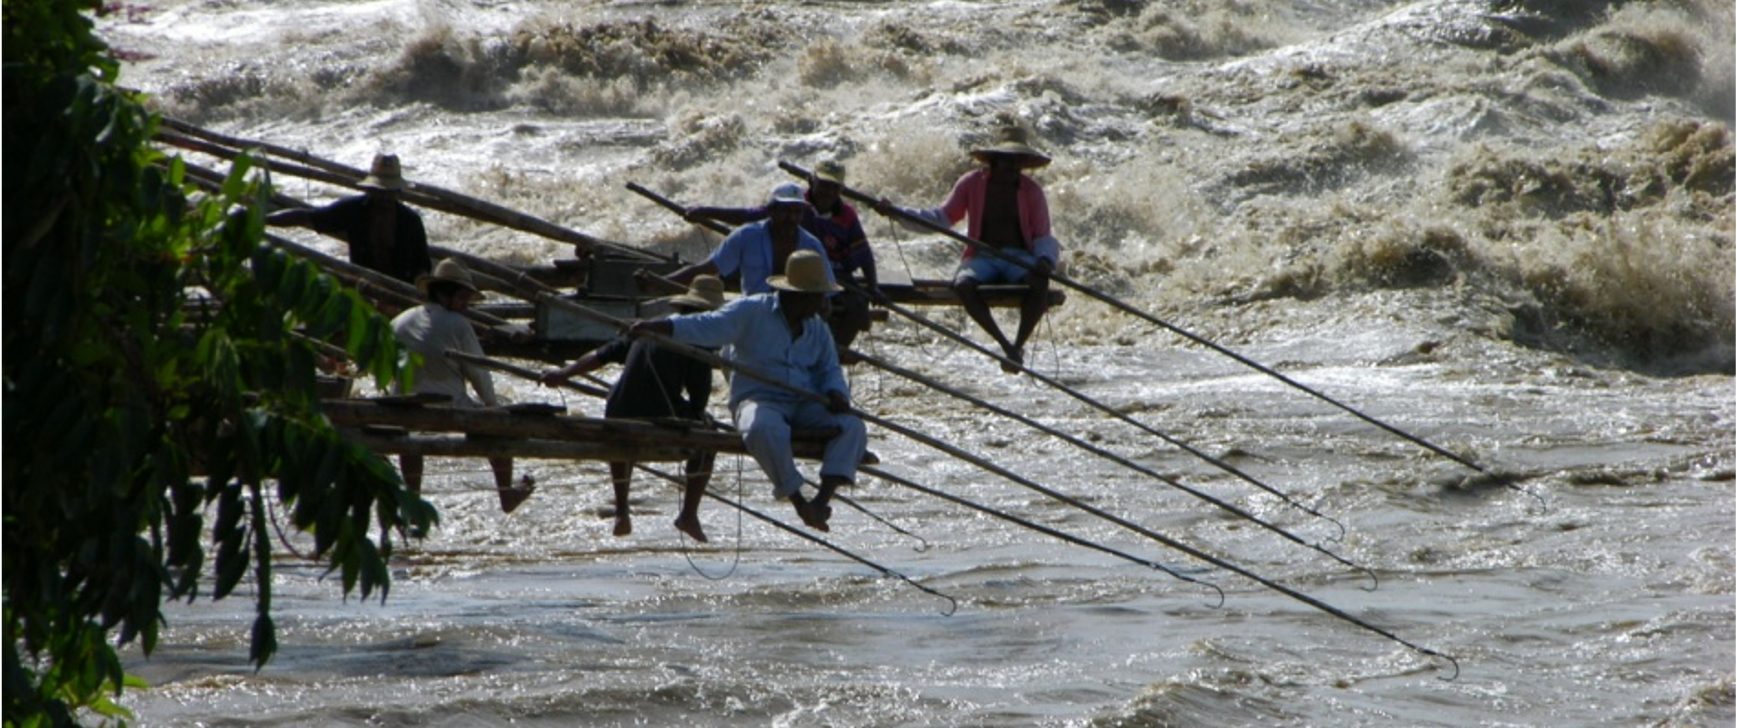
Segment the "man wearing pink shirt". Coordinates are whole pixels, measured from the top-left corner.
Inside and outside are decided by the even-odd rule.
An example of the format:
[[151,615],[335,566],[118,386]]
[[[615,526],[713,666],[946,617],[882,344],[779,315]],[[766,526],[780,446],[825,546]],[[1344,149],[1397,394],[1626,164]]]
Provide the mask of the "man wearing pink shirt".
[[[1049,279],[1059,257],[1059,242],[1052,236],[1046,198],[1041,187],[1023,172],[1047,165],[1051,159],[1027,144],[1024,130],[1016,126],[1002,129],[995,144],[970,153],[985,166],[964,175],[956,182],[947,200],[940,207],[924,210],[896,208],[884,199],[875,205],[877,211],[890,216],[895,211],[947,228],[968,217],[968,236],[994,249],[996,254],[981,254],[975,246],[967,246],[952,285],[969,316],[999,343],[1011,363],[1003,363],[1003,370],[1015,374],[1023,363],[1023,348],[1047,307]],[[981,285],[1021,284],[1028,286],[1020,305],[1020,318],[1015,338],[1010,342],[1001,331],[977,288]]]

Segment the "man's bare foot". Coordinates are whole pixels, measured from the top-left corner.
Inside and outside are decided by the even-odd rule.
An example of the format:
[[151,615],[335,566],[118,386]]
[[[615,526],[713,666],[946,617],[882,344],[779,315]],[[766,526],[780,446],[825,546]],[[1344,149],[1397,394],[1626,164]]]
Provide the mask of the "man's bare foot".
[[535,479],[528,474],[521,477],[520,481],[513,487],[498,489],[501,509],[505,513],[511,513],[520,505],[531,496],[535,489]]
[[614,520],[613,535],[617,537],[624,537],[632,534],[632,525],[630,516],[624,512],[618,512]]
[[825,516],[830,515],[830,508],[826,509],[826,514],[824,515],[811,504],[797,496],[790,499],[798,515],[804,523],[815,530],[825,532],[829,531]]
[[1005,373],[1016,374],[1022,371],[1023,367],[1023,352],[1022,348],[1016,347],[1011,347],[1006,350],[1006,358],[1010,361],[1003,361],[1000,366]]
[[708,539],[701,526],[699,519],[695,516],[685,516],[680,516],[673,522],[676,529],[692,538],[696,541],[702,543],[706,543]]

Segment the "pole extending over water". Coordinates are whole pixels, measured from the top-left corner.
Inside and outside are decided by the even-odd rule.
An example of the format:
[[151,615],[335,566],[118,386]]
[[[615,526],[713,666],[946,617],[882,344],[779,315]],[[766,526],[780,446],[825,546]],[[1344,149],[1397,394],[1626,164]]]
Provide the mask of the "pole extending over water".
[[[1011,481],[1131,530],[1168,547],[1237,574],[1335,617],[1380,635],[1423,655],[1442,658],[1454,664],[1456,678],[1459,671],[1457,660],[1440,652],[1420,646],[1316,598],[1292,589],[1223,559],[1036,483],[1004,468],[924,433],[869,413],[853,408],[850,413],[874,424],[1001,476]],[[654,333],[644,332],[637,335],[690,357],[779,388],[821,404],[829,403],[828,397],[814,391],[791,386],[766,373],[742,366],[715,354]],[[578,316],[626,330],[627,322],[564,299],[540,283],[526,280],[535,300],[564,309]],[[472,256],[464,256],[479,273],[472,272],[480,278],[497,278],[493,274],[501,271],[512,277],[512,271],[494,262]]]
[[[1021,424],[1038,429],[1043,433],[1052,434],[1058,438],[1087,451],[1123,466],[1129,467],[1138,473],[1145,474],[1165,483],[1197,497],[1234,514],[1237,514],[1238,518],[1242,518],[1253,521],[1273,532],[1278,533],[1293,542],[1297,542],[1303,546],[1307,546],[1328,556],[1336,561],[1352,568],[1357,568],[1368,574],[1371,581],[1378,586],[1382,583],[1380,578],[1366,566],[1361,566],[1351,562],[1335,553],[1314,544],[1309,544],[1302,539],[1264,520],[1235,507],[1211,496],[1196,490],[1162,474],[1156,473],[1150,467],[1140,466],[1134,462],[1102,448],[1095,447],[1066,433],[1061,433],[1052,427],[1048,427],[1027,417],[994,405],[968,394],[962,393],[953,387],[949,387],[933,380],[901,367],[897,367],[888,361],[881,360],[867,354],[859,353],[855,354],[875,367],[880,368],[886,372],[897,375],[931,388],[932,389],[939,389],[944,393],[951,394],[957,398],[968,401],[979,407],[984,408],[1009,419],[1020,420]],[[1228,473],[1237,474],[1242,480],[1249,481],[1260,488],[1276,495],[1292,506],[1296,507],[1330,522],[1339,527],[1339,536],[1342,540],[1344,536],[1344,526],[1340,523],[1324,516],[1316,511],[1300,504],[1284,493],[1278,491],[1246,474],[1222,460],[1215,459],[1206,453],[1202,452],[1170,438],[1165,434],[1139,423],[1105,405],[1099,403],[1072,388],[1041,375],[1037,375],[1041,381],[1054,388],[1069,394],[1078,400],[1088,403],[1122,419],[1126,419],[1140,427],[1153,434],[1157,434],[1177,447],[1181,447],[1186,452],[1191,453],[1197,457],[1223,469]],[[941,327],[940,323],[936,323],[920,315],[890,301],[884,302],[884,306],[912,321],[916,321],[925,327],[933,328],[957,341],[965,342],[970,346],[989,354],[998,360],[1001,360],[1001,354],[995,354],[964,337],[956,332],[953,332],[946,327]],[[655,203],[686,217],[686,209],[677,203],[661,195],[632,182],[627,182],[627,188]],[[701,223],[708,229],[713,229],[719,233],[728,233],[728,229],[724,229],[721,223],[714,221],[706,221]],[[861,294],[868,295],[850,281],[838,281],[845,287],[860,293]]]
[[[1192,342],[1212,350],[1344,411],[1366,422],[1480,473],[1499,479],[1505,487],[1543,499],[1511,482],[1507,477],[1495,473],[1475,462],[1359,410],[1230,349],[1075,280],[1057,271],[1048,273],[1051,280],[1124,312],[1165,329]],[[933,232],[947,236],[976,250],[1029,270],[1029,266],[961,233],[895,208],[893,212],[901,219]],[[866,204],[877,205],[880,200],[841,184],[841,194]],[[806,179],[811,176],[809,170],[781,160],[778,166],[791,174]]]
[[1140,558],[1114,548],[1012,515],[971,500],[919,484],[911,480],[872,466],[860,466],[859,471],[910,489],[978,511],[985,514],[1059,539],[1063,541],[1109,554],[1128,561],[1161,571],[1179,580],[1204,586],[1214,590],[1220,599],[1214,608],[1222,607],[1225,601],[1225,592],[1215,584],[1188,576],[1158,562]]
[[[1320,600],[1287,587],[1234,564],[1043,486],[935,438],[877,416],[853,408],[850,412],[883,428],[888,429],[996,474],[1011,481],[1131,530],[1176,550],[1251,579],[1264,586],[1340,619],[1378,634],[1426,656],[1439,657],[1452,663],[1455,669],[1453,679],[1457,678],[1459,670],[1457,659],[1408,641],[1390,632],[1342,611]],[[755,379],[793,392],[818,403],[826,404],[827,398],[818,393],[792,387],[744,367],[739,367],[715,355],[656,334],[646,333],[647,338],[693,357],[709,361]],[[780,164],[788,171],[794,171],[785,163]]]
[[[732,499],[714,492],[708,488],[705,492],[706,496],[724,503],[744,513],[787,532],[812,542],[888,576],[896,578],[917,589],[948,601],[951,605],[943,612],[943,616],[952,616],[958,609],[958,599],[914,580],[902,573],[865,558],[816,535],[803,531]],[[675,475],[640,465],[639,469],[675,483],[681,482]]]
[[1308,542],[1296,535],[1234,505],[1191,487],[1117,454],[1086,442],[1077,437],[1040,423],[1030,418],[959,390],[877,357],[858,352],[863,361],[877,368],[952,396],[1060,439],[1078,448],[1183,491],[1236,516],[1255,524],[1288,540],[1316,551],[1346,566],[1363,571],[1372,581],[1371,592],[1379,585],[1379,578],[1372,569],[1353,562],[1330,550]]
[[[1190,454],[1279,498],[1288,505],[1334,524],[1339,529],[1339,541],[1347,534],[1344,525],[1337,520],[1301,503],[1279,490],[1264,483],[1221,459],[1213,457],[1197,449],[1088,396],[1032,369],[1026,369],[1026,373],[1043,383],[1105,413],[1158,437]],[[909,320],[1003,363],[1012,363],[1003,356],[938,323],[891,301],[882,301],[877,304]],[[627,188],[686,218],[688,209],[638,184],[629,182]],[[716,221],[706,220],[695,223],[721,234],[727,234],[729,229]],[[841,280],[840,284],[863,295],[868,295],[851,281]]]

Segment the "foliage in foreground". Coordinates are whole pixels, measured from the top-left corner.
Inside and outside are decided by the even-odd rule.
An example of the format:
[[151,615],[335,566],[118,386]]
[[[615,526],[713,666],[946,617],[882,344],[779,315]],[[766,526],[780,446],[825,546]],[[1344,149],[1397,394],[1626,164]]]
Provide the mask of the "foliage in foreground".
[[401,372],[401,355],[383,318],[360,298],[305,263],[261,244],[264,187],[249,180],[247,161],[238,162],[220,192],[200,193],[186,183],[178,160],[165,159],[148,144],[155,120],[115,84],[118,66],[83,14],[97,4],[56,0],[7,0],[4,17],[4,532],[4,723],[8,726],[60,725],[127,717],[112,700],[126,683],[116,648],[136,641],[147,654],[156,644],[166,601],[250,593],[257,607],[249,659],[262,666],[273,652],[270,500],[281,503],[295,528],[313,533],[316,555],[342,576],[343,592],[385,596],[393,534],[420,536],[437,518],[431,506],[405,490],[395,470],[381,458],[339,437],[319,411],[315,376],[320,340],[340,346],[362,370],[388,382]]

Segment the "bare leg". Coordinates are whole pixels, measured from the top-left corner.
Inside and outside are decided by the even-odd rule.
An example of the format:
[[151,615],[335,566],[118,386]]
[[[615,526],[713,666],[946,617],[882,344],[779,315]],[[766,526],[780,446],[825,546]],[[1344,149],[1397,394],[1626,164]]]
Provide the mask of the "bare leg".
[[811,503],[811,507],[822,521],[829,521],[832,511],[829,504],[838,487],[851,484],[849,480],[841,476],[823,475],[821,481],[817,496]]
[[492,470],[502,511],[509,514],[526,500],[534,490],[528,480],[524,487],[515,487],[513,481],[513,460],[509,458],[488,458]]
[[615,506],[613,536],[623,537],[631,534],[632,530],[629,497],[631,475],[633,466],[633,462],[609,462],[609,468],[611,473]]
[[700,502],[710,479],[715,455],[709,452],[696,455],[688,460],[684,469],[685,487],[681,510],[674,524],[677,529],[701,543],[708,542],[697,515]]
[[1021,312],[1014,347],[1020,356],[1015,358],[1023,363],[1023,348],[1029,339],[1048,306],[1049,277],[1045,271],[1039,270],[1028,275],[1026,281],[1028,288],[1021,301]]
[[424,459],[423,455],[401,454],[399,460],[401,473],[407,487],[411,492],[419,495],[423,477],[424,467]]
[[[1023,364],[1022,356],[1017,347],[1006,339],[997,324],[989,307],[978,292],[978,282],[969,278],[955,283],[955,291],[967,314],[984,330],[991,335],[1007,356],[1017,364]],[[1018,372],[1018,368],[1004,363],[1001,368],[1010,373]]]

